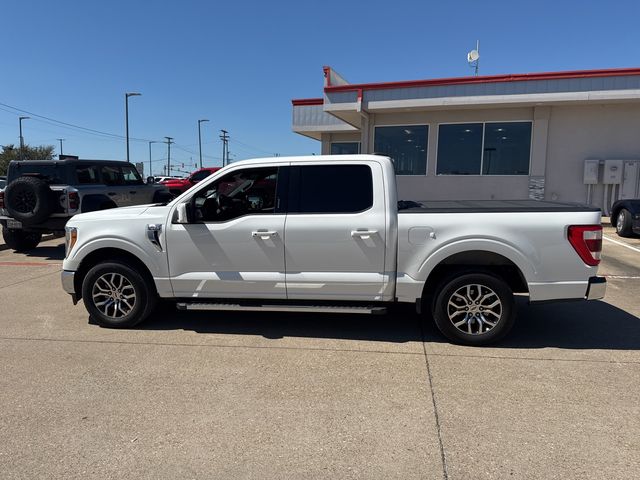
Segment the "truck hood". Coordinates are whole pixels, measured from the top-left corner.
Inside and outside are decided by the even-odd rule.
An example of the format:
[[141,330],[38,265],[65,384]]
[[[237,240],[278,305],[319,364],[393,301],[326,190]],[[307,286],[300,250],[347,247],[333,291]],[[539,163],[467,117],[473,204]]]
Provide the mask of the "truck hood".
[[70,223],[93,221],[100,221],[131,218],[140,216],[149,210],[152,216],[164,215],[166,211],[166,207],[161,206],[157,206],[153,204],[148,204],[146,205],[139,205],[127,207],[114,208],[79,214],[73,216]]

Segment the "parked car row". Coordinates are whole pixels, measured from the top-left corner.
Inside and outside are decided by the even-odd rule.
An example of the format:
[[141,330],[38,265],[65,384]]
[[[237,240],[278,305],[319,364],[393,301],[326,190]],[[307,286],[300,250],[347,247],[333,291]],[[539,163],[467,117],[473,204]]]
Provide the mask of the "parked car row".
[[219,167],[210,167],[212,168],[205,167],[194,172],[186,178],[169,178],[160,182],[170,191],[170,193],[175,196],[179,195],[220,169]]
[[0,222],[5,243],[11,248],[20,251],[35,248],[45,233],[63,234],[67,222],[76,214],[118,207],[167,202],[174,198],[165,186],[155,183],[152,176],[145,182],[133,164],[119,161],[65,159],[41,161],[12,161],[9,165],[6,187],[0,193]]

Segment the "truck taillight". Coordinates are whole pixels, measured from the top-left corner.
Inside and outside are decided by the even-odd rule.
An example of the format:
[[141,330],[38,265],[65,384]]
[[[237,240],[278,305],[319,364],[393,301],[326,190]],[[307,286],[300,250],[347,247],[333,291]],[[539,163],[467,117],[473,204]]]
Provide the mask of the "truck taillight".
[[4,209],[5,208],[4,201],[4,191],[2,190],[0,190],[0,209]]
[[600,263],[602,247],[602,225],[573,225],[568,227],[568,239],[571,244],[585,264],[592,266],[596,266]]
[[69,192],[68,195],[69,209],[72,210],[78,210],[80,201],[78,192]]

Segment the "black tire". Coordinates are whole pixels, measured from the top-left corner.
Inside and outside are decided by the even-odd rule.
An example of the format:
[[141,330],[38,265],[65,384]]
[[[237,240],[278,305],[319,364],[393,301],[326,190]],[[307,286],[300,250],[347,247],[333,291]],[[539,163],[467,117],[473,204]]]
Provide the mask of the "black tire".
[[10,229],[3,226],[2,231],[5,244],[10,248],[18,252],[21,252],[35,249],[41,241],[42,235],[41,233],[28,232],[18,229]]
[[[84,278],[82,286],[82,295],[85,306],[93,320],[103,327],[114,328],[123,328],[132,327],[144,320],[153,310],[157,302],[157,293],[151,280],[147,280],[142,274],[126,264],[115,261],[100,263],[90,269]],[[131,294],[135,295],[132,302]]]
[[[490,273],[464,273],[448,278],[436,294],[433,309],[433,314],[436,325],[444,336],[451,341],[459,344],[479,346],[494,343],[503,338],[511,329],[515,320],[515,305],[512,291],[502,279],[491,274]],[[499,304],[494,303],[499,300]]]
[[9,184],[5,190],[5,205],[11,217],[12,217],[26,225],[34,225],[42,222],[47,219],[54,209],[53,193],[46,182],[36,177],[23,176],[16,179]]
[[633,236],[632,225],[632,218],[631,214],[628,210],[623,208],[619,211],[615,221],[615,225],[617,234],[622,237],[629,237]]

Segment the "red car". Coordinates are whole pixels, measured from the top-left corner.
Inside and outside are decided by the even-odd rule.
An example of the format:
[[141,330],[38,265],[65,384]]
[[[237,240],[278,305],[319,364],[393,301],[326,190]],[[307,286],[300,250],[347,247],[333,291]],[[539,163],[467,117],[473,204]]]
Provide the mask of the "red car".
[[220,167],[213,167],[209,168],[205,167],[194,172],[188,178],[178,179],[171,179],[161,182],[162,185],[166,186],[170,193],[176,196],[183,193],[194,185],[220,169]]

